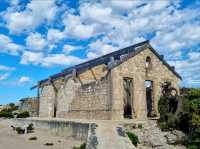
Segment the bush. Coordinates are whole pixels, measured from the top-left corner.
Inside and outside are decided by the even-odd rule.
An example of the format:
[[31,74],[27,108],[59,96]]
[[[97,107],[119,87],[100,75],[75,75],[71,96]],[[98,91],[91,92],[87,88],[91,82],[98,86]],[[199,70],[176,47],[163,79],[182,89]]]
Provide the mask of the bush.
[[17,118],[26,118],[30,116],[29,113],[30,112],[21,112],[23,113],[19,113],[17,116]]
[[73,147],[73,149],[86,149],[86,143],[81,144],[79,147]]
[[29,133],[33,132],[34,128],[32,123],[28,125],[27,129],[27,133]]
[[30,137],[29,140],[37,140],[37,137]]
[[166,131],[173,129],[177,129],[178,118],[176,114],[174,114],[174,111],[170,109],[171,105],[170,102],[175,99],[170,98],[166,97],[161,97],[158,104],[158,109],[160,114],[160,118],[158,122],[159,127],[160,125],[161,130]]
[[46,143],[43,145],[49,146],[53,146],[55,144],[51,143]]
[[197,149],[200,145],[200,89],[188,89],[184,88],[183,93],[181,97],[182,105],[180,109],[177,113],[173,114],[169,109],[169,104],[170,98],[168,97],[161,97],[159,104],[160,119],[159,119],[158,123],[162,131],[163,130],[178,129],[184,132],[188,135],[188,139],[185,143],[188,149]]
[[200,89],[190,89],[188,94],[185,96],[190,100],[192,100],[200,97]]
[[9,118],[13,118],[13,117],[12,113],[8,112],[0,112],[0,117]]
[[143,124],[139,123],[141,124],[138,124],[138,128],[141,129],[145,128],[144,127]]
[[24,134],[25,132],[25,130],[20,127],[16,127],[16,130],[18,134]]
[[131,132],[127,132],[127,134],[133,145],[137,146],[137,145],[139,142],[138,136]]

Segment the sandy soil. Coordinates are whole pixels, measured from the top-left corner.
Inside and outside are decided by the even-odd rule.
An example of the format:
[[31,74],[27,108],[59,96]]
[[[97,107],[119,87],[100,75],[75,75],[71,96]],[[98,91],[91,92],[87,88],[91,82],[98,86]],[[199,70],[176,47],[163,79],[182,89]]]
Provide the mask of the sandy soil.
[[[32,133],[26,134],[22,134],[20,135],[13,131],[11,127],[9,127],[13,124],[8,120],[6,120],[0,119],[0,149],[72,149],[74,145],[75,146],[79,146],[79,145],[84,142],[78,141],[76,140],[70,137],[71,138],[66,138],[57,136],[53,136],[53,135],[43,130],[36,130]],[[47,143],[53,143],[53,146],[49,146],[43,145]],[[37,140],[29,140],[30,137],[37,137]]]

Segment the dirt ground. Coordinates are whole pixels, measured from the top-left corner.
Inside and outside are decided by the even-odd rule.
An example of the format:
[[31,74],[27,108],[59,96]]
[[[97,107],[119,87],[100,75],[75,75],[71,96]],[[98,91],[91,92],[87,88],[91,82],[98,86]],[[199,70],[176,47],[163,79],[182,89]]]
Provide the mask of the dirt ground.
[[[74,146],[78,146],[83,143],[83,142],[76,140],[70,137],[71,138],[67,138],[56,136],[55,136],[46,131],[42,130],[36,130],[32,133],[26,134],[18,134],[14,131],[13,131],[11,127],[12,123],[11,121],[7,120],[0,119],[0,149],[72,149]],[[29,140],[30,137],[37,137],[37,140]],[[50,146],[43,145],[47,143],[54,143],[52,144],[54,145]]]

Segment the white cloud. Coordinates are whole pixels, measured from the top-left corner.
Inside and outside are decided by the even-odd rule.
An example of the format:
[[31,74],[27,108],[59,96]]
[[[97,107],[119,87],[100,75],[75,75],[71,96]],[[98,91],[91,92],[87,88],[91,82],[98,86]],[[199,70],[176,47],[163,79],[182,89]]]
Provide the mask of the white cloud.
[[44,58],[42,62],[41,63],[42,66],[49,67],[56,65],[60,65],[67,66],[80,63],[84,61],[83,60],[77,57],[73,56],[67,56],[63,54],[53,54],[51,55],[50,55]]
[[56,5],[54,0],[49,0],[44,2],[43,0],[31,0],[30,3],[28,3],[25,9],[21,11],[17,11],[16,9],[12,8],[9,9],[5,12],[3,14],[4,19],[6,23],[7,28],[9,28],[10,32],[13,33],[20,33],[26,31],[30,31],[34,29],[43,23],[47,23],[44,21],[51,22],[54,18],[58,10],[58,8]]
[[16,69],[13,67],[9,67],[4,65],[0,65],[0,71],[12,71]]
[[42,38],[42,35],[38,33],[31,33],[26,39],[26,44],[27,48],[31,50],[40,51],[44,49],[44,48],[47,44],[46,40],[45,40],[43,36]]
[[190,59],[193,60],[200,60],[200,52],[192,52],[188,53]]
[[182,75],[183,79],[182,84],[183,86],[194,87],[199,87],[200,81],[199,83],[200,77],[199,73],[200,71],[200,52],[189,52],[188,55],[189,58],[188,59],[173,61],[169,61],[170,64],[175,66],[176,70]]
[[67,56],[63,54],[54,54],[44,55],[43,53],[39,52],[39,53],[37,52],[25,51],[21,58],[21,59],[20,63],[23,64],[29,64],[38,65],[46,67],[49,67],[57,65],[61,65],[66,66],[79,63],[83,61],[83,60],[77,57],[73,56]]
[[112,21],[111,12],[112,14],[112,9],[108,7],[104,7],[100,5],[92,5],[88,3],[84,4],[80,7],[81,20],[82,18],[85,22],[106,23],[110,21]]
[[118,49],[117,48],[111,45],[105,43],[99,40],[98,40],[94,42],[89,45],[89,50],[87,56],[87,57],[91,59],[91,58],[95,58],[96,56],[100,56],[114,51]]
[[63,32],[62,32],[57,29],[49,29],[48,31],[47,38],[50,43],[55,43],[59,41],[65,37],[63,36],[65,36]]
[[71,14],[68,14],[64,16],[63,22],[65,25],[65,31],[64,31],[68,36],[68,37],[72,38],[85,39],[92,37],[95,33],[94,32],[94,26],[92,25],[88,25],[82,24],[84,23],[80,20],[80,16],[76,16]]
[[66,43],[63,47],[63,52],[67,54],[69,54],[73,51],[81,49],[83,47],[78,46],[74,46],[67,44]]
[[6,80],[10,75],[9,73],[4,73],[6,74],[0,74],[0,81]]
[[176,53],[179,53],[184,49],[192,47],[200,43],[200,29],[199,25],[191,24],[192,23],[187,23],[173,31],[169,32],[164,30],[160,32],[157,32],[155,37],[153,38],[152,42],[153,46],[160,50],[159,51],[164,53],[169,59],[177,56]]
[[18,55],[20,51],[24,50],[23,49],[23,46],[19,45],[15,43],[7,36],[3,34],[0,34],[0,53],[8,53],[12,55]]
[[119,9],[125,10],[133,8],[140,5],[141,4],[145,2],[139,1],[134,0],[136,1],[126,1],[126,2],[118,0],[113,1],[113,0],[109,2],[111,6],[115,7]]
[[30,64],[31,63],[36,65],[40,63],[42,60],[44,56],[43,53],[39,52],[39,53],[29,51],[25,51],[21,57],[21,59],[20,63],[23,64]]
[[11,0],[10,3],[12,6],[17,6],[19,4],[19,0]]
[[19,78],[18,83],[19,84],[25,84],[31,82],[31,79],[30,78],[26,76],[23,76]]

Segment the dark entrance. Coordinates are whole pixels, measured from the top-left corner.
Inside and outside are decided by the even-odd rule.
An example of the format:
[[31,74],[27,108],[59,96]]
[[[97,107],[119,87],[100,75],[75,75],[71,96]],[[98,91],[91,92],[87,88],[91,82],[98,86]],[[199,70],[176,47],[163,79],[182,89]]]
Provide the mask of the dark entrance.
[[153,82],[149,80],[147,80],[145,81],[146,91],[146,95],[147,109],[147,116],[150,117],[152,112],[152,100],[153,96],[152,91],[153,93]]
[[54,106],[54,113],[53,117],[57,117],[56,116],[57,109],[55,105]]
[[133,91],[133,79],[131,78],[123,78],[124,95],[124,118],[132,118],[132,107]]

